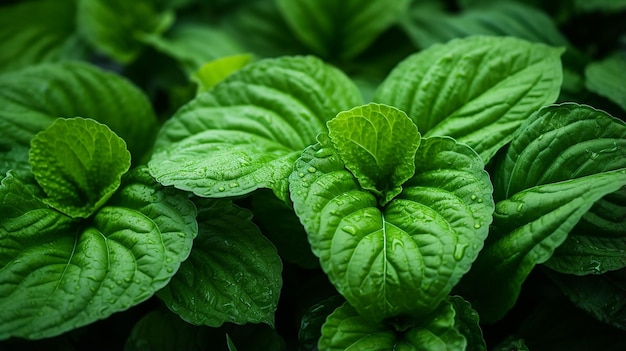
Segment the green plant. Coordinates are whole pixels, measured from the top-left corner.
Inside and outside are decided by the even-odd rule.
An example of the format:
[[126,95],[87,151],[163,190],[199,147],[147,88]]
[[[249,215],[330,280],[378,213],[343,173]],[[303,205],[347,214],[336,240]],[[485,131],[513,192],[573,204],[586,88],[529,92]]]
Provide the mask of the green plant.
[[[626,326],[621,308],[626,260],[626,122],[590,105],[589,91],[601,106],[623,115],[623,99],[612,75],[623,61],[619,53],[584,67],[585,55],[568,42],[537,7],[512,3],[481,7],[460,1],[468,10],[452,16],[437,2],[411,3],[402,0],[390,8],[381,1],[317,2],[314,6],[305,1],[215,2],[207,8],[227,14],[232,21],[207,27],[174,15],[203,7],[192,1],[141,1],[135,2],[67,1],[53,10],[77,15],[76,32],[65,27],[54,36],[53,55],[43,55],[44,47],[24,47],[29,55],[1,57],[0,92],[0,168],[4,174],[0,188],[0,335],[8,347],[34,346],[35,339],[73,349],[93,325],[136,310],[120,344],[127,349],[203,349],[219,343],[221,349],[384,350],[487,350],[538,346],[527,324],[497,337],[487,334],[513,313],[537,266],[559,294],[606,325],[599,335],[622,335]],[[399,28],[422,49],[407,56],[402,47],[388,55],[367,53],[380,45],[376,38]],[[94,49],[110,58],[120,73],[109,72],[86,62],[73,62]],[[256,50],[255,39],[240,36],[250,26],[288,46]],[[145,51],[166,61],[156,67],[160,81],[145,77],[140,66]],[[10,6],[14,14],[43,12],[52,2],[40,0]],[[109,30],[101,25],[120,10],[125,13],[124,25]],[[197,43],[208,40],[221,44],[206,53]],[[166,85],[169,99],[165,106],[155,103]],[[36,42],[43,27],[30,23],[31,32]],[[80,42],[83,49],[64,51],[70,43]],[[382,19],[371,26],[362,25],[372,16]],[[535,23],[550,28],[541,37]],[[292,27],[296,36],[278,33]],[[264,58],[241,54],[247,49]]]

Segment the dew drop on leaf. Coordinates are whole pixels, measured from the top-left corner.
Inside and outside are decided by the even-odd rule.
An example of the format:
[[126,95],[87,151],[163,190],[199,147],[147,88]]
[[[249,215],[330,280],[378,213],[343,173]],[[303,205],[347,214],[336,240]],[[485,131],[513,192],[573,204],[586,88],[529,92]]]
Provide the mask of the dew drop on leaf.
[[319,158],[325,158],[331,155],[332,155],[332,151],[330,149],[326,148],[321,148],[315,152],[315,156]]
[[308,170],[308,172],[313,173],[314,173],[318,170],[314,167],[309,167]]
[[351,235],[356,235],[357,231],[357,228],[351,225],[347,225],[347,226],[342,227],[342,230],[347,233]]
[[477,229],[481,228],[481,225],[479,223],[475,223],[477,224],[474,224],[474,228]]

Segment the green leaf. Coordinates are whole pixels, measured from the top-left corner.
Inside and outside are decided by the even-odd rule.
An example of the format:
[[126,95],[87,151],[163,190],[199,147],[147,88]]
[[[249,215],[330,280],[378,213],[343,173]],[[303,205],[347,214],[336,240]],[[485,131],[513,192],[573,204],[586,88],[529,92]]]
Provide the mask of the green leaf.
[[298,333],[298,340],[301,351],[314,351],[318,350],[317,346],[318,342],[321,337],[321,333],[322,327],[329,315],[339,307],[344,304],[345,300],[341,295],[335,295],[317,303],[310,307],[304,314],[301,319],[300,326]]
[[53,64],[43,64],[0,76],[0,122],[0,145],[12,147],[16,144],[27,147],[35,134],[45,129],[58,117],[73,117],[80,116],[94,119],[108,126],[126,141],[135,161],[139,161],[144,153],[150,148],[157,125],[157,120],[149,100],[143,92],[126,79],[118,75],[104,71],[94,66],[76,62]]
[[376,351],[399,350],[405,351],[466,350],[466,339],[455,329],[455,310],[449,302],[444,301],[435,311],[430,319],[424,323],[412,327],[407,330],[396,330],[390,325],[378,322],[372,322],[360,316],[356,310],[347,303],[335,310],[328,318],[322,329],[322,336],[319,341],[318,348],[323,351]]
[[226,340],[228,348],[229,351],[237,351],[237,349],[233,342],[228,334],[226,334]]
[[486,351],[487,349],[485,341],[483,338],[482,331],[479,324],[479,317],[477,312],[473,310],[469,302],[459,296],[449,296],[449,302],[453,305],[455,312],[455,328],[467,339],[467,349],[477,351]]
[[14,207],[19,210],[1,212],[0,243],[1,270],[0,276],[0,321],[0,340],[13,336],[33,339],[54,336],[109,316],[144,301],[166,285],[177,270],[181,262],[188,257],[193,239],[197,232],[195,207],[185,196],[170,189],[161,189],[143,168],[129,174],[124,181],[124,185],[91,220],[76,222],[56,211],[32,202],[22,191],[14,193],[19,187],[6,186],[7,179],[3,180],[3,186],[0,190],[3,208]]
[[435,45],[405,59],[390,74],[375,93],[374,101],[394,106],[406,112],[413,119],[423,136],[450,136],[476,150],[486,163],[500,148],[511,140],[512,134],[533,111],[557,100],[562,79],[562,71],[559,57],[563,50],[510,37],[486,37],[478,36],[453,40],[445,44]]
[[420,142],[420,135],[415,125],[405,113],[393,107],[371,103],[340,113],[333,119],[328,122],[329,135],[334,147],[348,170],[354,175],[363,189],[370,191],[381,197],[381,205],[388,203],[391,199],[402,191],[402,184],[408,179],[412,177],[415,171],[415,154]]
[[382,208],[372,193],[362,189],[340,159],[327,136],[322,134],[319,138],[319,143],[306,149],[298,161],[290,178],[290,191],[296,213],[307,231],[313,252],[320,258],[321,266],[337,289],[363,317],[377,320],[400,315],[409,315],[419,318],[426,316],[445,298],[476,257],[487,234],[493,208],[489,178],[478,155],[469,148],[449,138],[423,138],[415,157],[416,171],[414,176],[405,183],[403,192]]
[[231,74],[245,66],[252,60],[252,56],[248,54],[242,54],[240,55],[235,55],[223,57],[210,61],[202,65],[191,77],[198,85],[198,92],[205,92],[210,90],[218,83],[222,81]]
[[107,126],[90,119],[76,118],[68,119],[60,118],[45,130],[39,133],[32,139],[29,159],[33,174],[47,195],[43,202],[71,217],[88,217],[101,207],[119,187],[122,175],[130,168],[131,160],[124,141],[112,132]]
[[596,12],[596,11],[612,13],[616,13],[625,9],[626,9],[626,1],[624,0],[575,0],[575,5],[576,9],[587,12]]
[[305,0],[279,0],[277,3],[283,17],[300,40],[311,50],[316,54],[323,57],[337,57],[344,60],[348,60],[353,58],[364,50],[384,31],[396,21],[398,17],[408,6],[409,0],[399,0],[391,2],[380,0],[367,1],[351,0],[339,2],[328,0],[309,1]]
[[139,37],[143,42],[172,57],[179,62],[184,72],[190,75],[197,71],[206,62],[226,56],[238,54],[242,53],[244,50],[240,44],[233,38],[223,31],[203,24],[190,22],[183,22],[176,25],[163,35],[160,33],[148,33]]
[[87,41],[99,51],[122,64],[129,64],[135,59],[143,48],[143,44],[139,39],[147,34],[161,34],[174,22],[174,13],[160,8],[153,0],[139,0],[130,2],[123,0],[80,0],[78,4],[77,21],[79,32]]
[[7,172],[11,170],[18,171],[25,171],[26,173],[30,173],[30,165],[28,159],[29,149],[26,147],[18,144],[10,145],[0,145],[0,175],[4,176]]
[[0,54],[0,73],[8,72],[44,62],[52,62],[82,58],[86,51],[75,32],[75,25],[74,18],[76,10],[76,0],[38,0],[18,3],[11,6],[3,5],[0,14]]
[[623,83],[623,74],[626,70],[626,56],[617,54],[608,57],[600,61],[590,63],[585,69],[585,86],[591,91],[607,98],[622,108],[626,112],[626,87]]
[[534,42],[547,44],[553,46],[568,46],[567,40],[559,31],[556,25],[549,16],[536,8],[517,2],[506,1],[486,3],[487,6],[474,6],[465,11],[452,14],[439,9],[434,9],[430,3],[414,5],[401,22],[403,28],[418,47],[427,48],[433,44],[446,42],[452,39],[474,35],[509,36]]
[[566,274],[561,274],[553,272],[548,272],[548,276],[554,281],[576,306],[588,312],[598,320],[611,325],[622,330],[626,330],[626,269],[623,269],[599,275],[588,275],[583,277]]
[[251,221],[252,213],[244,209],[234,206],[229,200],[198,200],[199,235],[194,242],[194,249],[189,259],[185,261],[169,285],[159,292],[158,296],[166,303],[169,308],[190,323],[217,327],[226,322],[241,324],[262,322],[272,326],[282,284],[281,272],[282,264],[276,250]]
[[307,146],[315,142],[316,134],[325,130],[325,122],[341,111],[361,103],[360,95],[356,87],[343,73],[313,57],[284,57],[258,61],[247,66],[225,79],[210,91],[198,96],[164,124],[158,136],[155,151],[149,163],[150,172],[159,182],[206,197],[226,197],[242,195],[260,188],[271,188],[280,199],[287,200],[287,179],[300,152]]

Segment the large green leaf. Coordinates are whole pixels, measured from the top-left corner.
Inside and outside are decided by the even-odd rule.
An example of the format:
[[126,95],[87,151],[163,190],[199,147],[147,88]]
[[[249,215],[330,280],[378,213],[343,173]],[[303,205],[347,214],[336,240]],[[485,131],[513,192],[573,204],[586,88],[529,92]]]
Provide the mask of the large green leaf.
[[385,204],[402,191],[402,184],[407,180],[412,177],[415,171],[415,154],[420,142],[420,136],[415,125],[406,115],[403,111],[384,105],[372,103],[367,105],[356,107],[350,110],[339,113],[336,117],[328,122],[329,136],[345,166],[357,179],[362,188],[381,196],[381,205]]
[[375,195],[361,188],[354,177],[345,167],[326,135],[320,134],[319,143],[306,149],[298,161],[290,178],[290,190],[295,210],[306,230],[314,253],[318,256],[322,267],[338,290],[363,317],[376,320],[401,315],[409,315],[419,318],[425,317],[445,298],[476,257],[487,234],[493,208],[489,178],[478,155],[468,147],[448,138],[438,137],[423,139],[415,157],[416,173],[403,185],[404,191],[385,206],[380,208]]
[[[626,131],[625,123],[590,107],[573,104],[563,104],[544,108],[532,115],[516,135],[495,173],[497,202],[493,229],[485,248],[470,273],[464,279],[461,285],[461,293],[472,300],[483,320],[492,321],[499,319],[514,305],[522,284],[535,265],[548,261],[555,253],[555,249],[563,244],[572,230],[596,203],[609,201],[613,193],[621,194],[626,184],[626,171],[623,154]],[[603,255],[614,260],[623,244],[623,230],[604,237],[607,232],[597,230],[581,231],[579,235],[587,237],[588,242],[609,244]],[[572,255],[565,261],[574,264],[567,270],[574,270],[580,273],[587,269],[601,268],[599,264],[587,268],[587,260],[602,260],[598,257],[586,258],[583,246],[577,252],[583,256]],[[602,213],[606,222],[623,222],[623,217],[610,218],[617,213]]]
[[206,197],[225,197],[246,194],[258,188],[271,188],[280,199],[287,200],[287,179],[300,152],[307,146],[315,142],[315,135],[325,130],[325,122],[341,111],[361,103],[359,92],[352,82],[338,70],[313,57],[284,57],[258,61],[243,68],[227,78],[208,92],[200,95],[178,111],[176,115],[166,122],[158,135],[154,153],[149,163],[151,173],[161,184],[170,185]]
[[0,145],[12,147],[15,143],[27,147],[35,134],[45,129],[58,117],[73,117],[80,116],[94,119],[108,126],[128,143],[128,147],[136,161],[150,148],[157,123],[153,109],[146,95],[129,81],[121,76],[107,72],[88,64],[72,62],[53,64],[43,64],[0,76],[0,122]]
[[408,57],[395,68],[377,90],[374,101],[394,106],[406,112],[414,120],[423,136],[450,136],[472,147],[486,162],[504,145],[511,140],[512,134],[532,112],[544,105],[554,102],[558,96],[562,79],[560,55],[564,50],[509,37],[486,37],[479,36],[453,40],[445,44],[439,44]]
[[626,70],[626,55],[622,54],[617,54],[608,57],[600,61],[590,63],[585,69],[585,86],[591,91],[600,95],[608,98],[622,108],[626,113],[626,85],[622,83],[624,79],[623,75]]
[[13,336],[28,338],[41,338],[53,336],[107,317],[113,313],[124,310],[145,300],[167,284],[178,269],[180,263],[188,257],[197,230],[195,207],[185,196],[170,189],[162,189],[150,176],[144,168],[127,175],[122,188],[90,219],[77,222],[46,206],[36,197],[41,191],[32,180],[24,182],[9,175],[4,179],[0,188],[1,207],[0,218],[0,317],[0,340]]
[[3,5],[0,14],[0,60],[0,73],[11,71],[39,63],[81,58],[85,51],[80,40],[75,32],[75,24],[74,19],[76,11],[76,0],[37,0],[17,3],[11,6]]
[[65,119],[61,117],[45,130],[39,133],[32,139],[29,159],[33,174],[47,195],[43,202],[71,217],[88,217],[106,202],[120,185],[122,175],[130,169],[131,160],[124,141],[112,132],[107,126],[90,119],[78,118]]
[[406,351],[465,350],[467,345],[466,339],[455,327],[455,311],[451,303],[443,301],[432,314],[432,318],[421,324],[414,325],[404,330],[398,330],[387,324],[368,320],[359,315],[355,309],[347,303],[335,310],[327,319],[322,328],[322,335],[318,344],[319,351],[386,351],[391,350]]
[[282,264],[274,246],[265,238],[251,221],[252,213],[236,206],[227,200],[207,200],[198,202],[199,233],[194,242],[194,249],[189,259],[185,261],[168,286],[157,294],[167,305],[173,311],[190,323],[217,327],[227,322],[241,324],[262,322],[273,326],[275,313],[282,284],[281,272]]
[[139,39],[148,34],[159,34],[164,32],[174,20],[173,12],[161,8],[159,1],[147,0],[126,1],[122,0],[79,0],[78,5],[77,21],[79,31],[84,38],[99,51],[124,64],[130,63],[136,58],[143,48],[143,44]]
[[317,55],[324,57],[336,57],[346,60],[353,58],[365,49],[385,30],[396,21],[399,16],[406,8],[409,3],[409,0],[398,0],[391,2],[380,0],[363,1],[359,0],[348,0],[339,2],[332,0],[320,0],[316,1],[300,0],[278,0],[277,2],[284,18],[291,28],[302,42]]

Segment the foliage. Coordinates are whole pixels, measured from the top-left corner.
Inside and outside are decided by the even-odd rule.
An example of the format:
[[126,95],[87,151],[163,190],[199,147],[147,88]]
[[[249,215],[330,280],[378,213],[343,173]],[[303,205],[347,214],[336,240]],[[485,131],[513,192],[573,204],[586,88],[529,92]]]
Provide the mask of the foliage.
[[113,1],[91,0],[26,0],[0,3],[0,275],[0,349],[82,349],[96,336],[114,350],[465,350],[619,349],[625,347],[626,255],[626,110],[624,79],[626,29],[618,19],[626,10],[623,1],[411,1],[165,0]]

